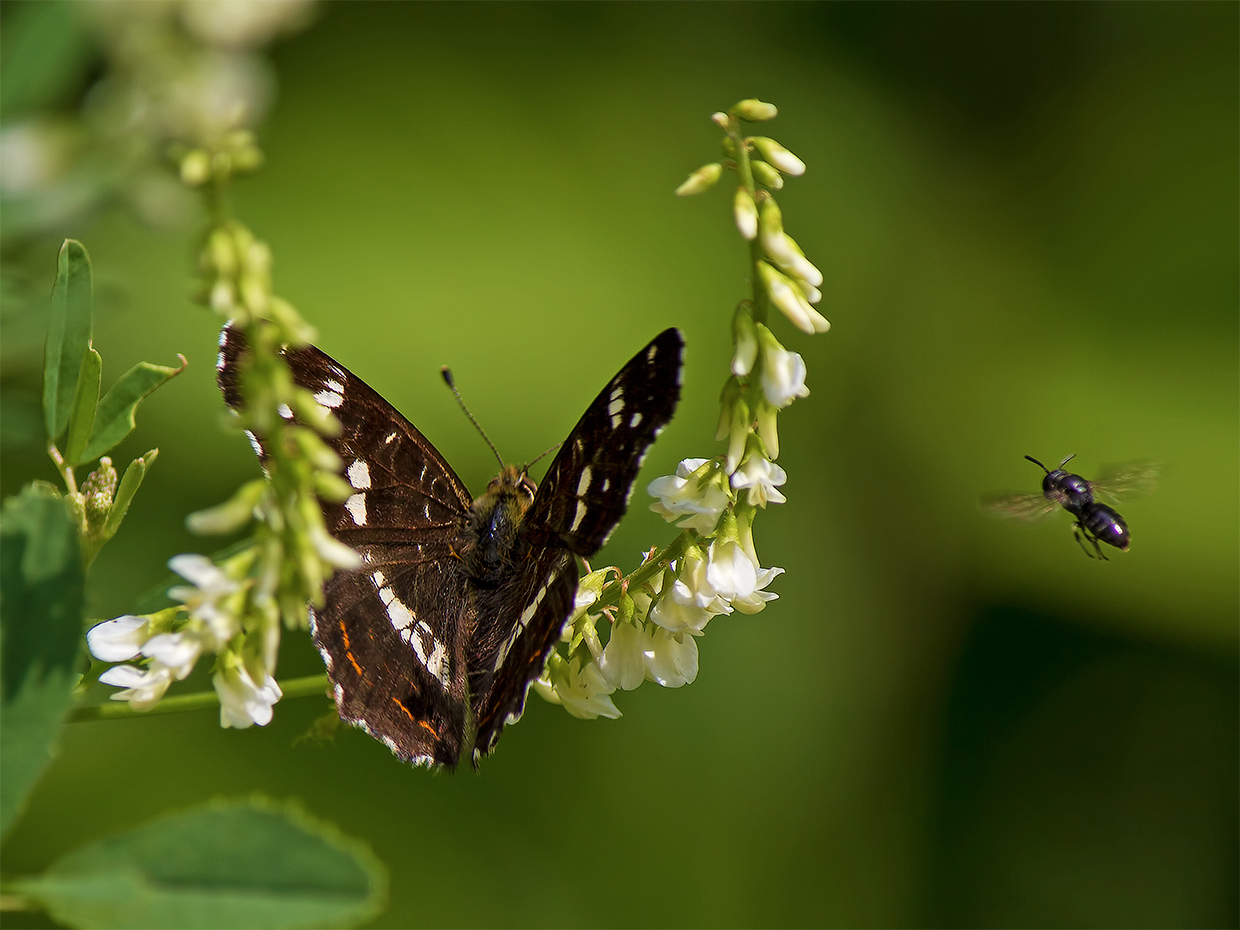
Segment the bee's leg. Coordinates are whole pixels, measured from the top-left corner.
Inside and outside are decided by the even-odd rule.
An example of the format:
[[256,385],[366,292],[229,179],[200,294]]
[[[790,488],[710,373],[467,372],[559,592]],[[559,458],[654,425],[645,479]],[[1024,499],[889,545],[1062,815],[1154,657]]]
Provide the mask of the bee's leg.
[[1082,536],[1092,544],[1097,558],[1105,561],[1109,560],[1102,551],[1098,543],[1097,538],[1091,535],[1087,529],[1086,530],[1079,521],[1073,524],[1073,531],[1074,537],[1086,555],[1091,558],[1095,558],[1094,554],[1090,553],[1083,540]]

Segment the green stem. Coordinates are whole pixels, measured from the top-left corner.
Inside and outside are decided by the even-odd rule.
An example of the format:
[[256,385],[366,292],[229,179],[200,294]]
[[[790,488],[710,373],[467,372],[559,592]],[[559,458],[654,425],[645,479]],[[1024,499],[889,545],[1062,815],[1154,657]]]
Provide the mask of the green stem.
[[[733,116],[729,121],[727,133],[735,148],[737,169],[740,183],[759,206],[758,193],[753,175],[749,151],[741,134],[739,120]],[[763,254],[759,237],[748,242],[749,250],[751,282],[753,297],[753,314],[755,322],[766,324],[768,301],[758,273],[758,262],[762,260]]]
[[664,549],[653,558],[645,562],[625,578],[613,581],[604,586],[599,598],[591,609],[597,611],[619,602],[620,594],[626,588],[635,588],[651,580],[665,569],[669,563],[683,555],[686,550],[694,541],[694,534],[687,530],[682,532]]
[[[209,691],[166,697],[148,711],[135,711],[128,703],[116,702],[74,709],[69,716],[70,722],[137,717],[158,714],[186,712],[218,706],[219,700],[216,691]],[[321,674],[286,680],[279,683],[284,699],[327,694],[330,686],[326,674]]]

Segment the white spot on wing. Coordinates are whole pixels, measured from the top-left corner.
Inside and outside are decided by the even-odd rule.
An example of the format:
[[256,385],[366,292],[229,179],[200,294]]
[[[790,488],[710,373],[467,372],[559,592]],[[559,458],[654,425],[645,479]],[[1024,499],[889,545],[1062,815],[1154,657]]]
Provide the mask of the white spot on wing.
[[357,526],[366,526],[367,520],[367,507],[364,493],[358,493],[350,496],[346,501],[344,506]]
[[540,589],[531,602],[522,613],[519,618],[518,623],[506,639],[501,645],[496,658],[495,669],[498,670],[503,664],[512,646],[533,617],[539,606],[545,597],[552,583],[550,578]]
[[[446,689],[449,684],[447,655],[445,646],[435,638],[429,627],[424,622],[420,622],[410,638],[410,643],[426,670],[439,680]],[[422,633],[430,640],[432,647],[429,655],[425,655],[425,646],[422,640]]]
[[338,393],[343,394],[344,390],[344,386],[340,381],[332,380],[328,380],[325,385],[328,390]]
[[383,443],[389,444],[396,439],[398,434],[395,431],[386,436]]
[[282,418],[288,420],[293,418],[293,413],[290,407],[286,404],[281,403],[277,408],[278,415]]
[[573,523],[570,528],[570,532],[574,532],[578,529],[587,513],[587,509],[584,503],[580,499],[577,503],[577,508]]
[[628,425],[632,428],[637,427],[641,422],[643,418],[641,412],[635,412],[631,417]]
[[386,577],[382,571],[376,571],[372,573],[372,578],[377,588],[382,588],[386,583]]
[[657,345],[651,345],[647,353],[647,362],[653,362],[657,354],[658,350]]
[[390,587],[385,586],[379,589],[379,596],[384,603],[390,620],[394,628],[399,632],[413,625],[416,619],[407,606],[397,598]]
[[585,493],[590,484],[592,472],[590,466],[585,466],[582,471],[576,493],[579,497]]
[[313,398],[317,403],[324,407],[331,409],[338,407],[342,404],[344,399],[342,394],[336,392],[324,390],[315,394]]
[[246,430],[245,434],[249,440],[252,447],[256,455],[261,459],[263,456],[263,451],[261,445],[252,431]]
[[353,487],[359,490],[369,489],[371,486],[371,480],[367,463],[359,459],[353,462],[349,467],[347,471],[347,476],[350,483]]

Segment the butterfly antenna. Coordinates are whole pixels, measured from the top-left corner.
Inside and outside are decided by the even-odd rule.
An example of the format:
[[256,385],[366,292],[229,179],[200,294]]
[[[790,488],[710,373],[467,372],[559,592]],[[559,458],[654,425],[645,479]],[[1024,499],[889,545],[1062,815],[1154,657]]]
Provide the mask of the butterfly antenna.
[[502,469],[506,463],[495,446],[470,412],[457,389],[455,385],[449,368],[445,366],[441,370],[441,374],[445,382],[452,392],[462,410],[496,457]]
[[1050,474],[1050,470],[1042,463],[1036,459],[1029,455],[1025,455],[1024,458],[1043,468],[1044,471],[1048,474]]
[[559,442],[550,447],[525,466],[527,471],[543,458],[563,445],[563,443]]

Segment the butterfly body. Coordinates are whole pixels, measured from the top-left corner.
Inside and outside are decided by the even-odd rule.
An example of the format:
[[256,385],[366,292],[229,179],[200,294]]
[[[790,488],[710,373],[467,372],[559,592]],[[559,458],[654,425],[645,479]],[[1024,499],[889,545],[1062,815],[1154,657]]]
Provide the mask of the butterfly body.
[[[520,467],[506,466],[475,499],[433,445],[407,420],[361,380],[315,347],[283,350],[296,383],[337,416],[343,431],[328,441],[344,463],[343,474],[353,492],[345,502],[322,504],[327,531],[359,553],[364,564],[357,571],[338,571],[324,584],[325,605],[311,611],[312,638],[325,660],[341,718],[366,730],[408,762],[454,767],[463,754],[476,760],[493,749],[505,725],[520,717],[530,684],[539,676],[573,607],[578,575],[576,558],[589,558],[600,548],[622,515],[645,450],[672,415],[678,400],[682,340],[677,330],[666,330],[632,358],[604,387],[561,446],[539,486]],[[247,366],[245,341],[231,325],[222,334],[218,377],[228,405],[240,408]],[[253,442],[263,457],[262,436]]]

